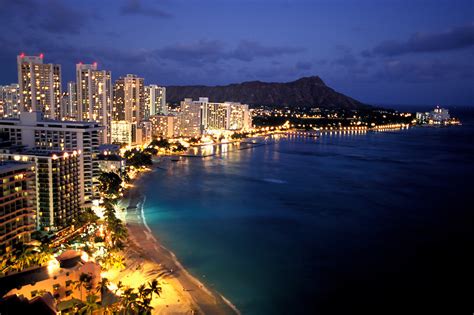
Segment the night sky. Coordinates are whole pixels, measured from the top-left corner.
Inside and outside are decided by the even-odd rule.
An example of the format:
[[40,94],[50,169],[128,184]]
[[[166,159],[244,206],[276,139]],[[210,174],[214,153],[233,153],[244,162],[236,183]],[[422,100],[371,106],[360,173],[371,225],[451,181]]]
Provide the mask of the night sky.
[[254,80],[284,82],[304,76],[318,75],[330,86],[363,102],[378,104],[415,104],[474,105],[474,0],[423,0],[392,1],[388,0],[305,1],[299,0],[276,1],[264,0],[165,0],[149,1],[127,0],[100,1],[18,0],[0,0],[0,85],[17,82],[16,55],[23,51],[27,54],[45,53],[45,62],[62,64],[63,83],[74,79],[75,63],[81,61],[87,63],[97,61],[101,69],[111,70],[114,80],[127,73],[144,76],[147,84],[155,83],[166,85],[204,84],[215,85]]

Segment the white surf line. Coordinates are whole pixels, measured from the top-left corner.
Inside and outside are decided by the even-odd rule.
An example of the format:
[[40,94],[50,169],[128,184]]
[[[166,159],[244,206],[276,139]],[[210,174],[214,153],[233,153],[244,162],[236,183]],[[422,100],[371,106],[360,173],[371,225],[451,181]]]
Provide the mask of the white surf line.
[[[152,232],[146,221],[146,218],[144,212],[144,206],[146,199],[146,195],[142,195],[143,198],[141,204],[140,202],[141,217],[144,225],[150,234],[152,233]],[[154,238],[153,235],[152,237]]]
[[[196,278],[189,273],[181,264],[174,253],[165,247],[160,243],[156,239],[153,234],[150,228],[146,222],[146,218],[144,212],[144,204],[146,200],[146,195],[142,195],[143,197],[142,202],[137,204],[137,209],[140,205],[140,211],[142,220],[144,225],[148,231],[147,238],[151,238],[157,242],[166,250],[171,254],[175,263],[182,271],[188,275],[192,282],[197,283],[198,286],[212,296],[213,295],[204,284],[203,284]],[[221,294],[215,290],[214,290],[223,300],[225,303],[239,315],[241,314],[237,307],[229,300],[227,299]]]

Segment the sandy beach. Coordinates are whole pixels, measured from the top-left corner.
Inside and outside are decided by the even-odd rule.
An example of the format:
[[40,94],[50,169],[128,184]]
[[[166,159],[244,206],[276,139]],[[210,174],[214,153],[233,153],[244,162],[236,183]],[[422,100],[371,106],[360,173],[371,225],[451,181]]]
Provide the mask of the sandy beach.
[[122,206],[127,209],[126,218],[126,223],[129,233],[129,243],[124,252],[126,259],[126,269],[115,275],[111,274],[107,276],[114,281],[120,280],[126,285],[137,286],[158,277],[163,289],[161,296],[153,301],[152,306],[154,307],[153,314],[240,314],[238,310],[229,302],[216,292],[207,288],[198,280],[185,270],[171,251],[166,248],[156,239],[147,226],[143,217],[143,204],[146,198],[142,193],[140,185],[144,174],[134,182],[134,187],[129,190],[121,201]]

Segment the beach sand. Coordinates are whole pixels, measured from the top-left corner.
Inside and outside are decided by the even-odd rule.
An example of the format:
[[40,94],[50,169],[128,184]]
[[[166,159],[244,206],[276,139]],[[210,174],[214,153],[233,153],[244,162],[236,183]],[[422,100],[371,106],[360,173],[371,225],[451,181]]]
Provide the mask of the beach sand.
[[134,182],[134,187],[129,190],[120,203],[127,209],[126,218],[126,223],[129,233],[129,242],[124,252],[127,267],[123,271],[106,275],[110,280],[116,283],[121,280],[124,285],[136,287],[153,279],[158,278],[162,287],[163,291],[160,297],[153,300],[152,305],[154,307],[153,314],[240,314],[238,310],[229,302],[216,292],[207,288],[198,280],[186,271],[173,253],[166,248],[154,237],[144,221],[143,214],[143,205],[145,196],[141,192],[140,185],[143,175]]

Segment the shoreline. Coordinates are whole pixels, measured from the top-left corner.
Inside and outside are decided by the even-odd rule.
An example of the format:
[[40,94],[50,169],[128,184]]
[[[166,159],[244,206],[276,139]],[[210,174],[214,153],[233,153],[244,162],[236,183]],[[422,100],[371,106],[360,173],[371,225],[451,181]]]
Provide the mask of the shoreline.
[[[134,182],[134,186],[128,190],[120,202],[126,210],[125,222],[129,235],[129,248],[124,251],[127,262],[131,263],[131,267],[138,261],[137,270],[144,268],[143,272],[151,279],[158,277],[160,282],[168,288],[164,292],[175,291],[168,294],[177,300],[171,304],[154,304],[153,314],[214,314],[218,315],[231,314],[240,314],[237,308],[230,301],[214,290],[208,288],[194,276],[190,274],[178,260],[173,252],[161,244],[147,224],[144,212],[144,204],[146,197],[142,192],[141,182],[150,171],[145,174],[141,174]],[[161,158],[160,162],[154,163],[152,173],[166,159]]]

